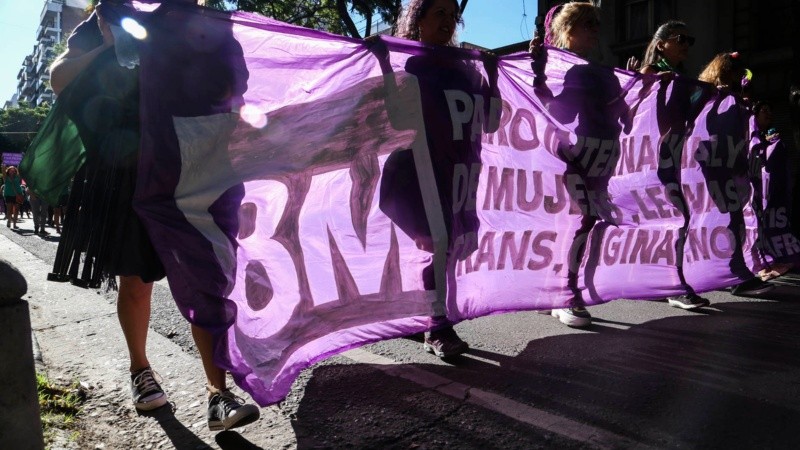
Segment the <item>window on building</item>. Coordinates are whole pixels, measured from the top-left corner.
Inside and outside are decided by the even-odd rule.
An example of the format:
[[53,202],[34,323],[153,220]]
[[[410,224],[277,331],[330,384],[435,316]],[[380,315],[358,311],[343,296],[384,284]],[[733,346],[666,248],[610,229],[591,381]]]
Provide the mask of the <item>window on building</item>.
[[624,42],[628,41],[649,40],[659,25],[667,20],[674,19],[674,0],[623,0],[621,3],[621,10],[618,16],[621,20],[622,24],[622,35],[618,37]]
[[767,49],[778,48],[791,45],[793,36],[796,32],[793,25],[792,4],[792,0],[760,0],[759,7],[754,9],[757,29],[756,40],[757,48],[761,50]]
[[624,16],[625,22],[625,40],[633,40],[647,38],[652,34],[653,26],[653,0],[626,0]]
[[645,48],[659,25],[671,19],[675,19],[675,0],[621,0],[616,3],[615,17],[616,27],[616,42],[611,43],[611,48],[618,60],[617,65],[623,68],[630,55],[641,59]]

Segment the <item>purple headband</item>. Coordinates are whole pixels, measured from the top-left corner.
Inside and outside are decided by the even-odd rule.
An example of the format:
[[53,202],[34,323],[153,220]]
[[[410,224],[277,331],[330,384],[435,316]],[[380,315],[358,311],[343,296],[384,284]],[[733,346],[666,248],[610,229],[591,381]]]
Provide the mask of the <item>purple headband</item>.
[[553,33],[551,28],[551,24],[554,18],[560,11],[564,5],[560,4],[553,7],[548,11],[545,17],[544,26],[544,45],[553,45]]

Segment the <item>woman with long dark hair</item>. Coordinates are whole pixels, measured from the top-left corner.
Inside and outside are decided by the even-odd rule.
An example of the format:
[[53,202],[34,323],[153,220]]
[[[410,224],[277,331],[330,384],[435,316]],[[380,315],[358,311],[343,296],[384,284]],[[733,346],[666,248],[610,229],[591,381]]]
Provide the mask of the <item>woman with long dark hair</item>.
[[[658,75],[664,80],[670,80],[683,71],[682,64],[688,56],[689,49],[696,42],[683,21],[671,20],[659,26],[646,49],[640,70],[642,74]],[[665,185],[676,187],[669,190],[672,203],[684,216],[684,224],[679,230],[679,236],[676,242],[676,253],[679,257],[678,268],[678,277],[683,288],[687,293],[683,295],[667,297],[667,301],[670,306],[687,310],[692,310],[710,305],[710,300],[697,294],[685,279],[682,262],[689,224],[689,211],[688,204],[681,190],[677,188],[680,184],[680,177],[675,168],[681,166],[677,161],[670,167],[659,167],[659,177]],[[686,84],[674,84],[671,97],[667,98],[667,85],[661,84],[657,95],[658,101],[657,117],[661,135],[665,137],[669,135],[684,135],[688,125],[685,117],[691,116],[692,107],[691,94],[687,89],[695,89]],[[662,144],[660,148],[660,161],[680,159],[680,155],[674,155],[668,145]]]
[[691,36],[685,23],[677,20],[673,20],[660,25],[654,34],[646,49],[639,71],[644,74],[678,73],[682,71],[682,64],[687,58],[690,47],[694,45],[696,39]]

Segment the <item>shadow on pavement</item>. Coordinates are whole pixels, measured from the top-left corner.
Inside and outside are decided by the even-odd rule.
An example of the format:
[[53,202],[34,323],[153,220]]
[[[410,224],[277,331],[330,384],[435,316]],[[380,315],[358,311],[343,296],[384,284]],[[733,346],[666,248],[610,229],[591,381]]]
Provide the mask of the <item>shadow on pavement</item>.
[[263,448],[252,443],[235,431],[224,431],[219,433],[215,436],[215,440],[222,450],[263,450]]
[[[140,412],[139,415],[150,417],[156,420],[159,425],[165,432],[175,449],[207,449],[211,447],[184,425],[180,421],[174,414],[174,405],[170,403],[169,404],[149,412]],[[261,449],[261,447],[255,445],[234,431],[225,431],[219,433],[215,436],[215,440],[222,450],[252,450]]]
[[[790,272],[769,281],[778,287],[772,291],[775,292],[782,290],[786,291],[793,288],[796,290],[796,288],[800,287],[800,274],[794,272]],[[774,296],[770,294],[770,298]]]
[[[438,364],[411,364],[395,366],[333,365],[317,367],[306,387],[293,424],[300,449],[317,448],[590,448],[596,445],[571,435],[568,427],[553,432],[553,416],[646,446],[662,448],[800,448],[800,437],[794,429],[800,421],[800,302],[768,302],[715,303],[704,314],[669,317],[622,329],[605,326],[601,320],[592,328],[598,333],[567,334],[532,340],[520,354],[511,357],[475,348],[451,366]],[[477,405],[470,397],[481,398],[482,392],[497,394],[522,407],[518,415],[497,413]],[[462,398],[446,394],[448,380],[471,387]],[[415,371],[432,380],[427,387],[408,380],[401,374]],[[789,296],[778,287],[769,297]]]
[[145,412],[137,411],[140,416],[150,417],[156,420],[159,426],[163,429],[175,448],[208,448],[207,444],[184,425],[175,417],[174,412],[175,405],[171,403],[166,403],[168,404],[154,410]]

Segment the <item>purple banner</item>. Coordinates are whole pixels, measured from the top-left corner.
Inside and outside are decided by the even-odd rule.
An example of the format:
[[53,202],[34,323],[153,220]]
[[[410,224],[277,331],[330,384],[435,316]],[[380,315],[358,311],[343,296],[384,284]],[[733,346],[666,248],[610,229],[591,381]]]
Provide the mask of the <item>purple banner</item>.
[[7,166],[18,166],[22,159],[22,153],[14,153],[2,152],[2,163]]
[[752,277],[769,259],[758,251],[747,110],[735,97],[721,94],[710,86],[682,78],[669,82],[590,64],[566,52],[550,49],[534,63],[526,53],[499,58],[473,51],[431,47],[387,37],[371,44],[292,26],[251,14],[218,12],[165,4],[140,18],[149,33],[141,49],[142,147],[136,205],[167,269],[170,287],[183,315],[217,336],[216,359],[262,406],[282,400],[300,371],[324,357],[367,343],[427,330],[433,316],[445,315],[454,322],[500,312],[598,304],[619,298],[649,299],[730,286]]

